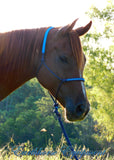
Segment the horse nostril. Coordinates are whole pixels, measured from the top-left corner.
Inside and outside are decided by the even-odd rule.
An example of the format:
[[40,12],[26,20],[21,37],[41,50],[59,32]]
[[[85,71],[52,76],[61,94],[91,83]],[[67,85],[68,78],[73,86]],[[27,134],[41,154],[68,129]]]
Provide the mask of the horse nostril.
[[78,104],[74,106],[69,106],[69,104],[66,108],[66,116],[69,121],[72,121],[83,120],[85,116],[86,116],[89,111],[89,103],[83,102],[82,103],[78,103]]
[[78,106],[77,104],[76,111],[77,116],[81,116],[85,113],[85,109],[83,108],[85,108],[83,104],[79,104]]

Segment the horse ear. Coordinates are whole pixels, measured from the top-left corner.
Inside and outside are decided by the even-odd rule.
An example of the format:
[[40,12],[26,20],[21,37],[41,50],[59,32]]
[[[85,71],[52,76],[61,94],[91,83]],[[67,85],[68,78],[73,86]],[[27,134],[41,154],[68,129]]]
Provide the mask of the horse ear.
[[90,21],[86,26],[77,28],[76,31],[80,37],[81,36],[84,35],[90,28],[92,24],[92,21]]
[[58,33],[60,34],[58,35],[65,35],[71,31],[75,25],[75,24],[78,19],[77,19],[70,24],[66,26],[61,28]]

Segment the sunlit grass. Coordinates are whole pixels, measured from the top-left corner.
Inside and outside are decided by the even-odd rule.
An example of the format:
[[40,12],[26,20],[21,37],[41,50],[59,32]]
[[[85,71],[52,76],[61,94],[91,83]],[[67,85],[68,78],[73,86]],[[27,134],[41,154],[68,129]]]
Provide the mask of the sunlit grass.
[[[41,149],[35,148],[37,149],[33,149],[33,145],[28,141],[19,145],[12,145],[12,143],[9,143],[0,150],[0,160],[70,160],[72,156],[72,155],[69,148],[64,140],[62,137],[60,145],[54,150],[53,148],[53,144],[51,140],[50,139],[47,146],[45,149],[39,148]],[[85,145],[83,148],[75,146],[74,148],[76,152],[78,159],[87,160],[114,160],[114,157],[109,155],[109,147],[107,150],[97,151],[89,151],[89,149],[85,148]]]

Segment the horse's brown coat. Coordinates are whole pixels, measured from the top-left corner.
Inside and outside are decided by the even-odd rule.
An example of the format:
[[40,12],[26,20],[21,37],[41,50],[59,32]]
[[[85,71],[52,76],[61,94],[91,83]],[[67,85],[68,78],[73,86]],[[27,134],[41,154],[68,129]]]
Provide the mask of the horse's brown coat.
[[[31,29],[21,30],[4,33],[0,33],[0,101],[3,99],[16,89],[26,82],[32,78],[37,77],[36,73],[37,69],[40,64],[41,56],[42,41],[43,41],[44,34],[47,28],[41,28],[39,29]],[[72,29],[75,24],[76,20],[70,25],[65,26],[61,29],[59,28],[55,28],[51,31],[50,32],[47,40],[46,49],[46,62],[50,65],[51,69],[62,76],[64,76],[64,75],[68,78],[73,78],[72,75],[79,77],[78,71],[83,72],[84,62],[84,54],[83,54],[81,45],[79,37],[87,32],[91,26],[91,22],[86,25],[85,27],[81,27],[75,30]],[[53,65],[54,64],[53,60],[55,55],[56,56],[60,57],[64,52],[68,53],[67,57],[74,57],[75,60],[72,61],[72,69],[64,71],[62,74],[62,70],[57,70],[60,68]],[[51,78],[51,80],[48,84],[48,77],[45,78],[44,76],[47,72],[43,67],[39,74],[38,78],[41,84],[45,87],[50,90],[52,94],[55,94],[56,90],[56,84],[59,82],[50,76],[49,79]],[[64,102],[62,102],[63,97],[60,94],[59,102],[64,106]],[[72,71],[75,66],[75,72],[71,74]],[[59,52],[59,50],[63,51],[63,53]],[[58,62],[60,63],[57,59]],[[73,75],[76,74],[78,75]]]

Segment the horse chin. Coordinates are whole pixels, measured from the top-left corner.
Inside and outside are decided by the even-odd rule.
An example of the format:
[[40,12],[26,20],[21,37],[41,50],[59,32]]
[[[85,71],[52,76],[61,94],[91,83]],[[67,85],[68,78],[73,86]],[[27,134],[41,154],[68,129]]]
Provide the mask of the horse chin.
[[83,120],[85,117],[85,116],[78,118],[74,116],[71,114],[66,114],[66,120],[70,122],[74,122]]
[[83,120],[85,118],[79,118],[81,119],[77,118],[71,114],[67,112],[66,108],[64,114],[65,120],[66,122],[70,123]]

